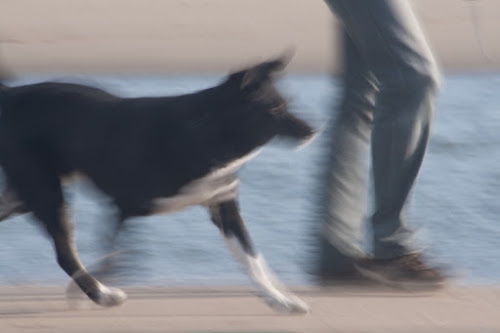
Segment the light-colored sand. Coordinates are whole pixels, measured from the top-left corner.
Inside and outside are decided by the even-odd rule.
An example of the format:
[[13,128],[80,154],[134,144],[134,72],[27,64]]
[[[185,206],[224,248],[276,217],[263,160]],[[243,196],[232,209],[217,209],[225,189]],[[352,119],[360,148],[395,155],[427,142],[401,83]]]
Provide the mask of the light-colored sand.
[[[0,15],[0,64],[16,73],[44,72],[110,72],[173,73],[226,72],[232,68],[273,55],[290,46],[296,47],[296,55],[290,67],[291,71],[327,72],[336,67],[335,47],[337,39],[333,16],[322,0],[112,0],[2,0]],[[500,0],[461,1],[457,0],[414,0],[415,7],[439,60],[446,69],[467,68],[500,68],[500,46],[497,36],[500,32]]]
[[[278,314],[269,309],[262,301],[244,289],[168,289],[150,288],[128,289],[129,299],[122,307],[104,309],[91,305],[86,309],[70,310],[64,297],[64,287],[0,287],[0,332],[12,333],[25,332],[176,332],[303,332],[311,333],[322,332],[328,333],[335,332],[442,332],[465,333],[482,332],[487,333],[500,332],[500,288],[453,288],[435,293],[405,293],[388,290],[351,289],[335,288],[323,290],[317,289],[299,289],[299,294],[311,305],[311,314],[296,316]],[[80,305],[90,305],[85,302]]]

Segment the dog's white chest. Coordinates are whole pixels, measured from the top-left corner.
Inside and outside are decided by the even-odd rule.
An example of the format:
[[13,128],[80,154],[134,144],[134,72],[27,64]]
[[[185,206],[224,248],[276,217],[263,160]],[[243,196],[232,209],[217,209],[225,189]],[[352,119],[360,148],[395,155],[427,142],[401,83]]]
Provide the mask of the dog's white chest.
[[212,171],[205,176],[192,181],[180,189],[177,195],[166,198],[158,198],[153,201],[153,213],[169,213],[181,210],[190,206],[197,205],[208,206],[215,203],[227,201],[236,198],[239,182],[235,173],[243,164],[258,154],[261,150],[256,150],[245,156],[235,160],[222,168],[216,169]]

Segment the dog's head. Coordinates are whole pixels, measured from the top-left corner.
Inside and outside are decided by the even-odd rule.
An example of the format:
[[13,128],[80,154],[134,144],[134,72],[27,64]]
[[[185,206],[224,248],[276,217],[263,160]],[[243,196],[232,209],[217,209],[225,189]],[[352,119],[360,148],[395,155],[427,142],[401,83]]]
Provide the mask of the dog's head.
[[243,131],[255,131],[259,133],[268,140],[275,136],[279,136],[291,139],[300,143],[305,142],[312,138],[315,132],[306,122],[289,113],[287,101],[282,96],[273,84],[273,79],[285,68],[291,57],[286,55],[275,59],[260,63],[252,67],[234,73],[230,75],[226,83],[236,94],[239,100],[243,101],[235,112],[245,120]]

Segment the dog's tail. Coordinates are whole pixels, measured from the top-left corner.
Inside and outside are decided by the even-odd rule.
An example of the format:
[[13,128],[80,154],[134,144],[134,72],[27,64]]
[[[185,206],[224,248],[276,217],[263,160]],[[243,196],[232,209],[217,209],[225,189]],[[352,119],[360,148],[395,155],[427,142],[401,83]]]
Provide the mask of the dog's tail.
[[2,91],[6,89],[8,87],[3,83],[7,80],[8,76],[8,75],[1,67],[0,65],[0,91]]
[[12,73],[4,66],[4,61],[2,61],[3,59],[1,49],[0,50],[0,91],[6,90],[8,88],[5,84],[5,82],[13,77]]
[[5,84],[5,83],[8,79],[10,75],[4,71],[0,68],[0,92],[6,90],[8,88]]
[[12,76],[5,72],[0,69],[0,92],[2,92],[6,91],[9,87],[6,83]]
[[7,80],[9,76],[4,74],[4,72],[0,70],[0,92],[7,90],[8,86],[3,82],[7,81]]
[[8,71],[3,68],[4,67],[0,65],[0,91],[6,90],[9,87],[4,83],[7,81],[12,78],[12,74]]

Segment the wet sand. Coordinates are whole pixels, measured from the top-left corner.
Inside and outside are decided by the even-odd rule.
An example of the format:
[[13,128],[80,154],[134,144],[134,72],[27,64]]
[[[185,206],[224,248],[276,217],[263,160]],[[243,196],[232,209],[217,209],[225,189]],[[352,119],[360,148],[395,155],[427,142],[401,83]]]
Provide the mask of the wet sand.
[[[72,309],[65,298],[64,287],[0,287],[0,332],[16,333],[21,332],[228,332],[305,332],[309,333],[324,332],[442,332],[500,332],[500,287],[452,287],[436,292],[413,293],[382,289],[375,290],[364,287],[350,288],[331,287],[327,289],[311,288],[296,288],[297,292],[311,307],[311,313],[304,315],[285,315],[274,312],[247,288],[124,288],[130,297],[124,305],[114,308],[100,308],[85,300],[74,303]],[[79,309],[74,308],[75,303]]]

